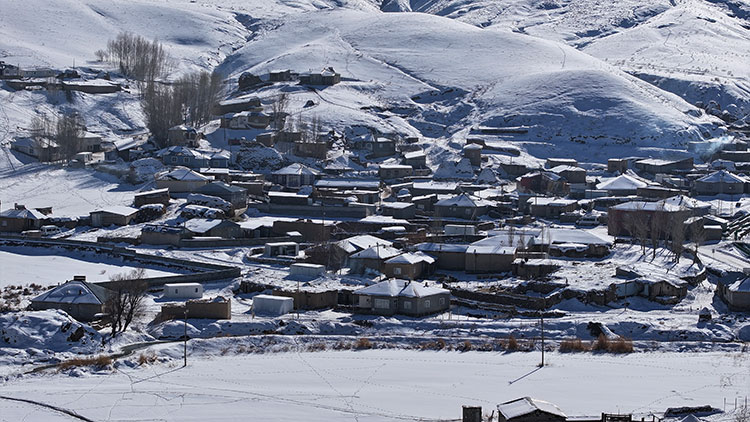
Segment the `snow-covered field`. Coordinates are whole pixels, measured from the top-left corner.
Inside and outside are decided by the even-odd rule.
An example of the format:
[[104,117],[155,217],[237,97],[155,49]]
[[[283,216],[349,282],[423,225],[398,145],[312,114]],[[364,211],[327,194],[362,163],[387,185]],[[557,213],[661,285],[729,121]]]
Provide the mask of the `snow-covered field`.
[[[85,275],[87,281],[108,281],[112,275],[126,273],[136,268],[130,264],[123,264],[122,260],[103,257],[99,255],[77,252],[71,252],[60,249],[49,250],[51,249],[4,247],[0,248],[0,288],[10,285],[26,285],[32,283],[44,286],[56,285],[72,279],[74,275]],[[177,273],[163,270],[146,268],[146,277],[155,277],[173,275]]]
[[[117,365],[115,370],[89,374],[78,371],[78,377],[63,373],[28,376],[7,381],[3,386],[3,395],[35,400],[73,410],[95,420],[231,421],[249,418],[253,420],[359,421],[430,420],[460,420],[462,404],[481,405],[488,415],[496,404],[523,396],[531,396],[556,403],[569,416],[598,416],[601,412],[646,414],[663,412],[669,407],[707,404],[722,409],[725,400],[733,405],[735,398],[743,400],[750,390],[750,360],[746,353],[641,353],[625,356],[547,353],[545,368],[536,368],[541,358],[538,353],[423,352],[390,350],[340,351],[218,356],[216,349],[201,359],[190,356],[188,368],[182,368],[181,345],[161,347],[161,354],[176,357],[171,363],[133,367],[136,363]],[[5,420],[46,419],[51,414],[32,405],[0,400],[0,412]],[[219,347],[214,343],[190,345],[189,353],[196,353],[194,348]]]

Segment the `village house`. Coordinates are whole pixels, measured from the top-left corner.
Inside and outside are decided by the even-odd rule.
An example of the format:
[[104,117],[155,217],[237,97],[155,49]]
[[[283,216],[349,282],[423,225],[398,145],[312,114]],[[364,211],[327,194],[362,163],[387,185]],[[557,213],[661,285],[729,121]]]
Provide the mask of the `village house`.
[[694,190],[697,195],[705,195],[710,196],[722,194],[726,194],[735,195],[744,193],[749,183],[747,179],[731,173],[725,170],[720,170],[695,180]]
[[444,218],[475,219],[486,214],[490,204],[486,201],[477,198],[473,198],[466,194],[461,194],[454,197],[438,201],[434,204],[435,214],[437,217]]
[[210,167],[210,157],[196,150],[182,146],[173,146],[160,151],[159,151],[158,155],[166,166],[184,166],[194,169],[198,169],[204,167]]
[[15,138],[11,143],[11,149],[38,159],[43,162],[56,161],[62,160],[64,156],[60,147],[53,139],[46,137],[23,137],[19,138]]
[[436,259],[436,267],[440,269],[456,271],[463,271],[466,266],[466,252],[469,246],[465,244],[456,244],[438,243],[427,242],[416,245],[416,249],[427,254]]
[[369,151],[368,158],[375,158],[391,156],[396,153],[396,141],[386,138],[373,136],[365,139],[364,141],[360,142],[361,147]]
[[188,193],[197,191],[201,187],[209,183],[212,179],[184,167],[177,167],[172,170],[155,174],[156,187],[160,189],[165,188],[169,189],[170,193]]
[[198,188],[196,192],[201,194],[218,197],[230,203],[235,210],[243,211],[247,206],[248,198],[246,189],[219,181],[213,181]]
[[501,243],[497,242],[491,237],[470,244],[465,251],[465,260],[464,267],[465,271],[473,273],[498,273],[511,271],[517,248],[512,246],[506,246]]
[[306,85],[313,85],[332,86],[341,82],[341,75],[334,70],[333,67],[328,67],[318,72],[309,72],[300,74],[299,79],[300,83]]
[[559,218],[561,214],[565,213],[572,212],[578,209],[578,203],[576,200],[560,198],[534,197],[528,200],[529,209],[532,216],[546,218]]
[[21,69],[17,66],[7,63],[3,61],[0,61],[0,79],[12,79],[21,77]]
[[[215,115],[224,115],[230,113],[235,113],[247,111],[252,112],[262,112],[263,109],[260,98],[253,96],[248,97],[242,97],[229,99],[221,101],[217,104],[214,111]],[[241,75],[240,79],[242,79]]]
[[209,237],[216,237],[228,239],[242,237],[243,231],[239,224],[225,219],[197,219],[190,219],[184,223],[184,228],[194,236]]
[[689,157],[681,160],[667,160],[650,158],[637,161],[634,164],[635,168],[644,172],[652,174],[663,173],[671,173],[678,170],[691,170],[694,165],[693,158]]
[[169,205],[170,199],[169,188],[162,188],[134,194],[134,201],[133,203],[136,208],[149,204],[162,204],[166,206]]
[[396,279],[391,279],[354,291],[355,303],[358,311],[380,315],[390,316],[397,314],[418,317],[446,311],[450,308],[450,291],[437,287],[429,287],[419,282]]
[[200,135],[195,128],[185,125],[178,125],[168,129],[168,144],[171,146],[194,147],[198,147],[199,145]]
[[498,415],[498,422],[565,422],[568,418],[557,406],[551,403],[527,397],[517,399],[497,405]]
[[270,204],[285,205],[289,205],[304,206],[311,205],[312,201],[310,194],[303,194],[292,192],[270,191],[268,194],[269,202]]
[[470,164],[474,167],[480,167],[482,162],[482,151],[483,147],[480,145],[475,143],[471,143],[464,146],[462,150],[463,157],[469,160]]
[[580,167],[562,165],[551,168],[550,171],[560,176],[564,179],[571,184],[585,184],[587,174],[586,170]]
[[406,202],[385,202],[381,204],[381,208],[382,214],[386,216],[390,216],[399,219],[410,219],[415,217],[416,210],[416,206],[412,203]]
[[736,272],[729,272],[718,280],[716,291],[717,294],[728,306],[732,311],[746,312],[750,312],[750,278],[747,274]]
[[[612,236],[634,236],[633,230],[636,230],[636,226],[643,227],[645,233],[650,234],[653,220],[654,218],[658,219],[660,228],[671,228],[676,224],[682,225],[689,216],[690,212],[682,207],[660,201],[656,202],[632,201],[613,206],[608,209],[608,234]],[[670,236],[669,230],[665,230],[661,237]]]
[[0,212],[0,232],[12,232],[19,233],[28,230],[36,230],[40,228],[47,219],[46,215],[36,210],[30,210],[21,205],[16,204],[14,208],[5,210]]
[[272,116],[263,112],[251,111],[243,111],[236,113],[225,113],[221,118],[220,127],[226,129],[244,130],[247,129],[264,129],[268,127],[272,120]]
[[271,173],[271,182],[288,188],[297,188],[303,186],[313,185],[320,173],[319,171],[299,163],[295,163]]
[[407,279],[411,280],[424,278],[433,272],[436,260],[432,257],[422,252],[407,252],[395,257],[385,260],[384,273],[387,277],[392,278]]
[[288,69],[280,69],[278,70],[271,70],[268,75],[269,75],[269,81],[274,82],[280,82],[291,81],[293,78],[292,70]]
[[113,142],[111,149],[105,152],[105,159],[110,160],[115,160],[119,158],[126,162],[135,160],[142,157],[144,153],[143,147],[149,142],[147,137],[136,136],[117,140]]
[[380,178],[385,180],[392,179],[397,179],[409,177],[413,175],[413,170],[412,166],[408,165],[398,164],[382,164],[378,166],[378,173]]
[[164,225],[147,224],[141,229],[140,244],[165,245],[179,246],[182,239],[189,238],[190,234],[183,228]]
[[609,255],[612,243],[588,231],[577,229],[551,228],[545,228],[540,231],[539,234],[530,239],[528,250],[539,252],[548,252],[550,256],[560,256],[582,258],[600,258]]
[[570,190],[568,183],[559,175],[549,171],[540,170],[525,174],[517,180],[517,188],[520,193],[531,193],[562,196],[566,196]]
[[112,225],[124,226],[129,224],[135,217],[138,212],[138,209],[125,206],[111,206],[104,209],[97,210],[90,212],[91,226],[96,227],[104,227]]
[[264,256],[269,257],[295,257],[299,255],[299,243],[295,242],[271,242],[264,245]]
[[649,186],[649,182],[639,177],[633,173],[629,172],[597,184],[596,188],[597,190],[606,191],[609,196],[623,196],[636,195],[639,188],[643,188]]
[[100,315],[105,312],[105,306],[110,297],[115,293],[101,286],[91,283],[86,282],[84,277],[80,276],[76,276],[73,281],[69,281],[63,284],[45,292],[31,300],[31,310],[61,309],[77,320],[86,322],[94,320]]
[[403,164],[408,165],[415,169],[423,169],[427,168],[427,161],[425,152],[421,150],[415,151],[407,152],[403,154]]
[[381,273],[384,272],[385,265],[385,261],[403,253],[403,252],[398,249],[388,246],[383,246],[377,245],[353,254],[349,256],[349,267],[353,273],[363,273],[367,270],[373,270]]
[[556,167],[563,166],[578,167],[578,164],[577,160],[570,158],[548,158],[545,163],[545,168],[551,169]]
[[326,159],[330,146],[328,141],[316,139],[317,140],[298,140],[293,143],[293,152],[295,156],[316,158],[322,160]]

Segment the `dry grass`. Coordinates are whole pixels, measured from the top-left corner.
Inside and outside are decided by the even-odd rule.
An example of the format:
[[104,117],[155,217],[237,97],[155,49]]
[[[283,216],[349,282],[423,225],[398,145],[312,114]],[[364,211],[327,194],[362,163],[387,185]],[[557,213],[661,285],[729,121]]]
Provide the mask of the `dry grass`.
[[363,338],[358,339],[356,343],[354,344],[353,349],[358,350],[363,350],[372,349],[373,345],[371,341],[367,338],[365,337],[361,337]]
[[307,346],[307,351],[311,352],[315,352],[324,351],[328,348],[324,342],[315,342],[317,343],[312,343]]
[[112,364],[113,362],[112,358],[108,356],[104,355],[99,356],[80,358],[75,358],[64,361],[58,364],[58,369],[63,370],[72,368],[77,367],[82,367],[86,366],[98,368],[104,368]]
[[447,345],[444,339],[438,339],[434,341],[424,342],[419,345],[420,350],[441,350],[446,349]]
[[596,351],[600,351],[605,352],[609,350],[610,346],[610,342],[609,338],[605,335],[604,334],[600,334],[598,338],[592,343],[591,350]]
[[464,352],[471,351],[473,348],[473,344],[468,340],[466,340],[460,344],[455,348],[458,350]]
[[584,352],[589,351],[590,347],[589,345],[585,343],[579,338],[571,339],[562,340],[559,347],[559,351],[563,353]]
[[600,336],[592,343],[591,350],[596,351],[613,353],[617,354],[632,353],[634,348],[631,340],[619,336],[616,340],[611,340],[601,333]]
[[137,360],[139,365],[152,364],[156,362],[158,358],[155,353],[149,352],[151,353],[143,353],[139,355],[138,360]]
[[519,349],[519,345],[517,340],[516,339],[513,335],[510,335],[505,343],[505,349],[508,351],[516,351]]

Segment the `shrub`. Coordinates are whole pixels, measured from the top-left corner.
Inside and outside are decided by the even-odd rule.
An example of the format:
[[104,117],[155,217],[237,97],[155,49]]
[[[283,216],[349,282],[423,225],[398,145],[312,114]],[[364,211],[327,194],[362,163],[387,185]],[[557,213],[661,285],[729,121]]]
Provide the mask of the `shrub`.
[[368,338],[364,337],[358,340],[353,347],[354,349],[359,350],[372,349],[373,345],[371,341]]
[[64,361],[58,364],[58,369],[63,370],[72,368],[77,367],[88,366],[98,368],[103,368],[108,366],[112,364],[113,362],[112,358],[106,355],[100,355],[100,356],[80,358],[75,358]]
[[573,339],[567,339],[560,342],[559,351],[563,353],[578,352],[584,352],[589,350],[589,346],[580,339],[577,338]]
[[598,337],[593,343],[591,347],[592,351],[608,351],[610,347],[610,342],[606,335],[605,336],[602,332]]
[[157,361],[157,356],[153,353],[143,353],[139,355],[138,360],[138,365],[151,364]]
[[311,352],[324,351],[328,348],[324,342],[317,342],[309,345],[308,344],[307,351]]
[[463,352],[469,351],[472,350],[473,346],[471,342],[468,340],[466,340],[458,346],[457,345],[457,349]]
[[506,343],[506,347],[505,347],[507,351],[516,351],[520,348],[518,342],[515,337],[511,334],[508,338]]
[[631,340],[621,337],[618,338],[618,339],[610,343],[608,351],[612,353],[632,353],[634,350],[633,344]]

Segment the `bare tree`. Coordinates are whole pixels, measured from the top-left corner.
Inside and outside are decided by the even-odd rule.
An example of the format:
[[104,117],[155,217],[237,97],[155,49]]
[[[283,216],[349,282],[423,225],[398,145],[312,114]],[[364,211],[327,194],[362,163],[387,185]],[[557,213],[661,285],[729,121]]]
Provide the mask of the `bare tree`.
[[670,228],[671,245],[671,249],[674,255],[674,262],[679,263],[682,254],[684,250],[685,234],[685,227],[680,218],[676,221],[674,221]]
[[144,90],[141,102],[141,105],[147,120],[147,126],[151,133],[157,145],[164,147],[168,146],[168,130],[172,127],[179,124],[183,121],[182,104],[180,104],[173,88],[155,83],[149,83]]
[[199,126],[208,123],[211,119],[213,105],[218,102],[222,87],[223,78],[219,73],[215,72],[210,73],[203,71],[189,74],[183,76],[175,82],[173,93],[175,97],[174,102],[182,107],[180,108],[186,111],[185,122],[195,126]]
[[172,59],[158,40],[149,41],[143,37],[127,32],[122,32],[114,39],[107,42],[106,54],[96,53],[97,58],[104,57],[117,66],[124,75],[144,83],[152,82],[157,79],[162,77],[168,72],[172,65]]
[[285,126],[286,117],[288,116],[289,95],[283,91],[276,99],[272,105],[273,121],[273,125],[276,132],[279,132],[283,130]]
[[632,233],[631,231],[631,236],[637,240],[641,247],[642,256],[646,254],[646,244],[649,233],[649,214],[641,207],[630,213],[631,225]]
[[70,158],[79,152],[83,149],[83,138],[85,126],[80,116],[76,113],[67,113],[58,117],[56,124],[55,140],[59,146],[61,154],[66,158]]
[[126,330],[133,320],[141,316],[144,310],[144,299],[149,285],[144,281],[145,275],[145,269],[139,268],[128,273],[115,275],[110,278],[111,282],[108,288],[114,292],[105,305],[106,310],[109,315],[111,326],[112,337]]
[[706,236],[704,224],[702,223],[691,224],[689,233],[691,242],[694,246],[693,255],[693,263],[696,264],[699,262],[698,253],[699,247],[703,245]]
[[671,223],[676,223],[676,221],[670,221],[665,212],[663,204],[660,204],[651,214],[649,229],[649,235],[652,247],[652,262],[656,257],[656,253],[662,238],[667,238],[667,226]]

